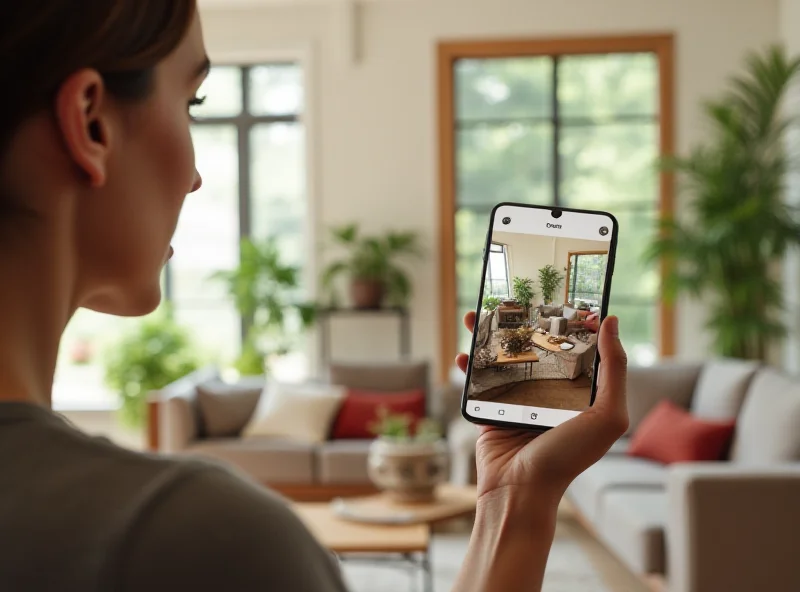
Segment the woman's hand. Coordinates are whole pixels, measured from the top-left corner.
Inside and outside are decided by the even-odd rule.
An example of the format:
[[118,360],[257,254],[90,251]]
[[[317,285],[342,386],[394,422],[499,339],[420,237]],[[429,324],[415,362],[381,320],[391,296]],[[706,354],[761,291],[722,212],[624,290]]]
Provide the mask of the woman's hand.
[[[612,316],[605,319],[600,328],[598,344],[601,361],[599,366],[598,387],[594,405],[585,409],[580,415],[540,435],[529,431],[479,426],[480,434],[476,449],[479,498],[500,491],[515,498],[534,498],[539,502],[550,499],[556,504],[574,478],[600,459],[628,427],[626,399],[626,355],[619,339],[617,318]],[[465,372],[468,362],[468,355],[460,354],[456,359],[457,365]],[[463,321],[471,331],[475,324],[475,313],[468,313]]]

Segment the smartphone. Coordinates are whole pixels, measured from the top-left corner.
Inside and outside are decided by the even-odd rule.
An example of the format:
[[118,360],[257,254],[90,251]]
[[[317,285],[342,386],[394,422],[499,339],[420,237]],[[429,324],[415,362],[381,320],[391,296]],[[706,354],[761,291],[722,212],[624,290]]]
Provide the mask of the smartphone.
[[462,401],[462,414],[467,420],[481,424],[546,431],[574,417],[593,404],[596,392],[598,363],[597,340],[600,324],[607,314],[619,225],[614,216],[606,212],[510,203],[500,203],[492,209],[483,255],[482,281],[478,299],[477,315]]

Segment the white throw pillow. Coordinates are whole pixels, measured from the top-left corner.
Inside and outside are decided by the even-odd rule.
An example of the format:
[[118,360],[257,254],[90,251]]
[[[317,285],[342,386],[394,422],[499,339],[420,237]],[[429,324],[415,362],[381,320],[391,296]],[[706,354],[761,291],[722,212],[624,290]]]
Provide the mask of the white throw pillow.
[[346,388],[339,386],[312,384],[290,384],[270,382],[266,385],[258,405],[250,421],[241,433],[244,438],[265,437],[279,437],[309,443],[320,443],[327,439],[330,429],[346,393]]

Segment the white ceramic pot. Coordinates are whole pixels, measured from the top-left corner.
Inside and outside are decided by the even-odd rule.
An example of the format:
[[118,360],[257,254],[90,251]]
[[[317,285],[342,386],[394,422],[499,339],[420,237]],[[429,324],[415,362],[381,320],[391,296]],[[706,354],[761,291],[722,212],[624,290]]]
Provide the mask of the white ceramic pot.
[[377,487],[389,493],[394,500],[400,502],[429,502],[434,499],[436,486],[447,478],[449,456],[447,446],[444,440],[429,442],[397,441],[386,438],[379,438],[371,443],[368,458],[368,473],[370,478]]

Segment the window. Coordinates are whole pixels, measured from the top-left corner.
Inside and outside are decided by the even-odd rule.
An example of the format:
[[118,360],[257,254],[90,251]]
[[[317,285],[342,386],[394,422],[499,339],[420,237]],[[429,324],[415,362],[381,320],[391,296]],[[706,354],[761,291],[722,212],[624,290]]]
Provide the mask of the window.
[[496,243],[492,243],[490,247],[490,253],[487,267],[486,284],[484,290],[484,294],[507,299],[510,295],[510,290],[508,276],[508,266],[507,253],[505,245]]
[[[449,121],[442,143],[444,212],[452,212],[453,228],[455,253],[443,253],[445,270],[452,255],[456,270],[453,296],[444,279],[445,304],[454,296],[458,310],[443,337],[443,359],[450,358],[456,346],[463,351],[469,346],[469,336],[460,331],[458,344],[453,339],[464,313],[471,310],[479,287],[482,244],[474,238],[484,234],[491,209],[497,202],[508,201],[611,211],[620,222],[620,237],[609,311],[623,317],[623,339],[633,362],[649,363],[656,357],[659,313],[657,293],[658,269],[644,268],[640,254],[656,231],[656,218],[662,206],[662,188],[655,160],[668,144],[663,132],[660,57],[672,51],[670,38],[643,38],[630,41],[601,40],[530,43],[530,56],[515,43],[445,44],[440,49],[443,67],[441,92],[450,99],[442,104],[442,116]],[[565,296],[599,300],[591,255],[577,257]]]
[[607,252],[583,253],[570,253],[568,258],[566,290],[565,302],[570,302],[574,304],[580,301],[591,307],[601,306],[602,300],[605,275],[605,269],[607,261]]
[[[172,303],[177,320],[191,331],[195,342],[211,362],[225,366],[235,358],[241,345],[242,321],[222,285],[208,279],[213,272],[235,268],[238,262],[240,237],[251,236],[256,240],[275,236],[287,261],[302,268],[307,265],[306,228],[307,215],[303,70],[297,63],[274,63],[249,66],[221,66],[212,68],[197,96],[207,96],[204,104],[191,110],[196,121],[192,127],[198,169],[203,177],[203,187],[187,199],[174,239],[175,255],[166,268],[163,281],[165,299]],[[103,354],[119,333],[135,326],[137,319],[121,319],[80,310],[68,327],[58,364],[54,389],[54,405],[60,408],[110,408],[116,406],[116,395],[105,388],[103,378]],[[293,341],[296,350],[272,369],[277,377],[289,379],[307,373],[304,339],[298,335]]]

